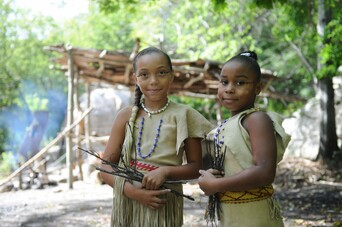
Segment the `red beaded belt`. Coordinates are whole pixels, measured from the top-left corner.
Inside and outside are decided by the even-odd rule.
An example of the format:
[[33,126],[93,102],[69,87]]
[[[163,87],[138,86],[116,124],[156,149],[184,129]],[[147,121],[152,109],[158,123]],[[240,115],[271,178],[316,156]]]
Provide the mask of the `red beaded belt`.
[[244,191],[240,191],[232,192],[234,191],[229,191],[222,193],[218,193],[217,195],[220,201],[220,202],[234,204],[252,202],[262,200],[268,198],[272,196],[274,192],[274,190],[272,186],[264,186],[266,187],[261,187],[254,189]]
[[133,160],[130,161],[130,166],[133,167],[134,167],[139,170],[147,171],[151,171],[156,169],[159,167],[157,166],[156,166],[149,164]]

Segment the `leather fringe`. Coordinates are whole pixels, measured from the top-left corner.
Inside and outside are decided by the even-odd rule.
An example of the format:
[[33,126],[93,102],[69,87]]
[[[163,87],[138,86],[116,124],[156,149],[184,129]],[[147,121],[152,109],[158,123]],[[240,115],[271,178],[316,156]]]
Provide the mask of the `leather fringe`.
[[270,209],[270,215],[272,219],[282,219],[282,217],[280,211],[280,205],[278,201],[273,197],[266,199],[268,200],[268,204]]

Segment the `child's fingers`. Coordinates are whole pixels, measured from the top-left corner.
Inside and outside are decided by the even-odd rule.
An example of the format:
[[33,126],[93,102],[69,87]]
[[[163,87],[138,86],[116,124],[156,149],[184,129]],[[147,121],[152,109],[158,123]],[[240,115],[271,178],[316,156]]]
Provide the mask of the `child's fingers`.
[[157,209],[160,208],[165,205],[167,201],[166,199],[162,199],[157,196],[163,195],[170,192],[172,190],[168,189],[164,189],[162,190],[156,190],[150,193],[154,194],[153,195],[153,201],[150,202],[148,206],[153,209]]
[[219,178],[224,176],[224,171],[220,171],[215,169],[211,169],[207,171],[209,172],[216,177]]
[[201,174],[200,178],[205,177],[209,177],[213,176],[217,178],[223,177],[224,176],[224,172],[222,171],[217,170],[213,169],[208,169],[210,170],[199,170],[200,176]]
[[159,195],[163,195],[168,193],[172,191],[169,189],[163,189],[161,190],[156,190],[156,195],[158,196]]
[[150,203],[149,206],[150,208],[155,209],[161,208],[161,207],[165,205],[167,201],[164,199],[160,199],[159,201],[155,201]]
[[199,170],[200,175],[203,176],[211,175],[211,173],[207,170]]
[[214,169],[209,169],[208,172],[214,175],[220,175],[223,173],[221,171]]

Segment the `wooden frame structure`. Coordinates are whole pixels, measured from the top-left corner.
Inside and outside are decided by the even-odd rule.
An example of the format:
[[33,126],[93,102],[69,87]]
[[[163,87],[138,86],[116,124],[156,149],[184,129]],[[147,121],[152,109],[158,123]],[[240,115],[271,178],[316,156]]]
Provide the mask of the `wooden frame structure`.
[[[114,85],[124,85],[128,87],[133,91],[135,88],[135,83],[133,77],[133,72],[132,61],[134,57],[138,52],[140,48],[140,42],[138,38],[131,53],[119,51],[98,50],[75,47],[68,45],[55,45],[44,47],[45,50],[59,53],[60,56],[52,60],[55,69],[63,71],[68,77],[68,96],[67,119],[65,130],[53,142],[55,143],[64,136],[66,140],[66,157],[68,172],[68,184],[69,188],[73,188],[73,175],[72,171],[73,149],[78,151],[78,163],[80,174],[80,178],[83,179],[83,174],[81,166],[82,162],[80,158],[82,156],[77,148],[81,145],[80,124],[79,126],[80,118],[74,120],[74,113],[80,113],[79,100],[79,83],[84,82],[87,99],[87,110],[82,113],[81,119],[84,119],[84,139],[87,149],[91,150],[91,141],[96,140],[107,139],[108,138],[91,138],[90,134],[89,113],[91,109],[90,104],[90,85],[103,82]],[[219,83],[218,79],[223,63],[200,59],[194,61],[171,59],[175,76],[170,90],[170,94],[199,97],[203,98],[216,99],[217,88]],[[271,82],[278,78],[265,70],[262,70],[262,80],[264,87],[262,95],[267,97],[286,98],[286,96],[282,96],[271,92],[268,88]],[[47,146],[6,179],[1,185],[15,176],[31,163],[48,151]],[[221,119],[221,108],[217,108],[217,119]]]
[[[130,87],[132,91],[136,88],[133,76],[132,60],[138,52],[140,48],[140,43],[138,39],[131,53],[115,51],[87,49],[69,46],[70,45],[57,45],[45,47],[46,50],[60,53],[62,56],[53,60],[59,70],[66,72],[68,76],[68,102],[67,123],[66,127],[70,127],[73,122],[73,115],[74,111],[79,111],[78,94],[77,90],[79,81],[82,81],[86,86],[88,105],[89,109],[90,83],[98,83],[102,81],[113,85],[118,84],[124,85]],[[215,99],[219,81],[218,80],[223,63],[199,59],[194,61],[171,59],[174,72],[174,80],[170,89],[170,94],[174,94],[201,97]],[[68,180],[69,188],[72,188],[72,154],[73,146],[72,133],[66,134],[66,153],[68,172]],[[88,150],[92,148],[89,137],[89,119],[86,115],[85,122],[85,138]],[[262,79],[265,89],[271,81],[276,78],[270,73],[262,71]],[[77,139],[75,143],[79,146],[79,127],[75,127],[75,135]],[[220,108],[218,108],[217,113],[218,118],[221,118]],[[79,160],[79,168],[82,177],[81,163]]]

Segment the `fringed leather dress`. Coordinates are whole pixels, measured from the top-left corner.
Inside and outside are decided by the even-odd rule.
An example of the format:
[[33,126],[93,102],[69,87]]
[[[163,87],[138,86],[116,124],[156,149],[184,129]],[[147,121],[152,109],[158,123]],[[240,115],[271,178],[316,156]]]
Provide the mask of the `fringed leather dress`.
[[[185,139],[190,138],[203,138],[214,126],[195,110],[185,105],[171,102],[169,106],[164,112],[155,115],[145,116],[142,124],[142,117],[135,119],[137,109],[133,110],[130,122],[126,125],[126,133],[122,151],[124,163],[135,167],[140,171],[145,173],[161,166],[178,166],[183,164],[184,144]],[[177,227],[183,225],[183,197],[168,192],[165,197],[168,202],[162,208],[153,210],[135,201],[128,198],[123,195],[123,187],[125,179],[119,177],[115,177],[114,193],[111,226],[122,227],[132,226],[161,227]],[[167,186],[182,193],[182,184],[171,185]],[[141,156],[148,156],[144,159],[137,154],[137,143],[140,136],[140,140]],[[157,141],[154,151],[152,151],[156,137]],[[140,183],[134,182],[132,183],[137,185]],[[124,166],[121,161],[120,165]]]
[[[264,187],[256,188],[251,190],[235,192],[228,191],[223,193],[217,193],[221,208],[220,217],[220,225],[226,227],[274,227],[283,226],[278,203],[273,196],[274,191],[272,185],[265,185]],[[226,149],[226,154],[224,164],[224,170],[225,176],[231,176],[253,166],[250,140],[247,132],[241,123],[244,117],[253,112],[259,110],[253,108],[240,113],[234,116],[224,124],[222,126],[218,139],[223,140],[222,153],[224,146]],[[281,161],[285,150],[290,138],[285,132],[281,125],[282,118],[278,114],[271,112],[267,112],[273,122],[277,145],[277,162]],[[215,128],[208,136],[208,139],[218,132]]]

